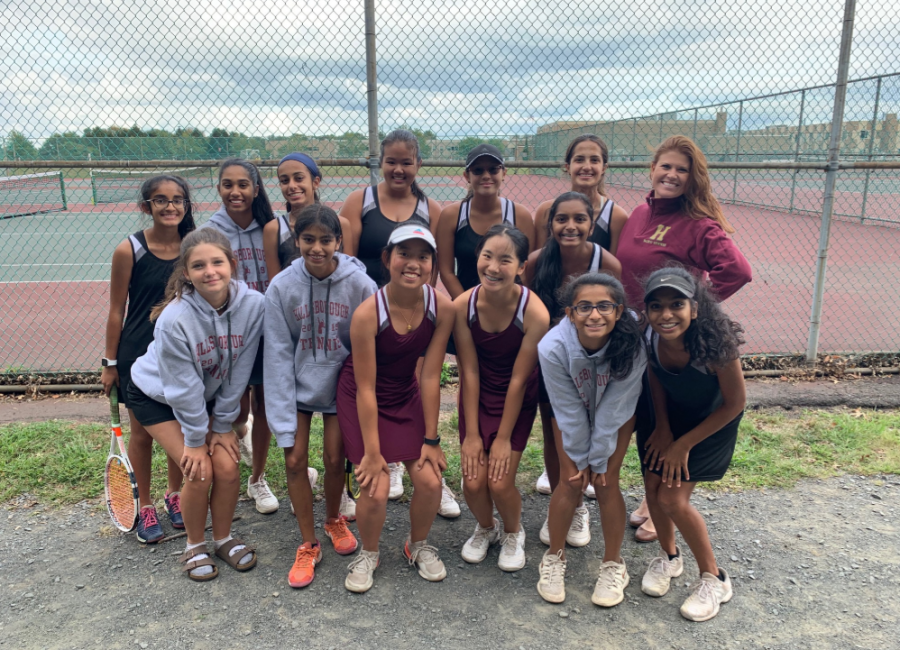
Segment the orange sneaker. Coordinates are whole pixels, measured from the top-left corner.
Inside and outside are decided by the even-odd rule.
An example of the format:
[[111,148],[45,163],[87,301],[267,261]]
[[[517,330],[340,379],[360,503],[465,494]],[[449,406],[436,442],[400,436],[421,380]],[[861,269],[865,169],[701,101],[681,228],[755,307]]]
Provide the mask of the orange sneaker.
[[291,587],[296,588],[300,588],[308,586],[313,580],[315,576],[315,567],[322,559],[322,551],[320,543],[313,546],[310,542],[306,542],[298,548],[295,561],[290,571],[288,579]]
[[357,540],[347,525],[347,519],[344,515],[340,515],[339,517],[333,520],[326,520],[324,527],[325,533],[332,541],[335,551],[340,555],[348,555],[353,553],[358,549],[358,544]]

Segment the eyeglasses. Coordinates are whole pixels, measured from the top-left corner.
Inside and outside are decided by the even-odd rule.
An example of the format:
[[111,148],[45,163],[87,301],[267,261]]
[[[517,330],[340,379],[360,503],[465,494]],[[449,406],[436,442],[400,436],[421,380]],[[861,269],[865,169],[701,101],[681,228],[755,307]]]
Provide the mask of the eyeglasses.
[[144,202],[148,203],[158,208],[163,209],[167,208],[170,203],[177,208],[185,207],[190,205],[190,201],[179,197],[170,200],[162,197],[155,197]]
[[501,166],[494,166],[489,168],[477,167],[473,167],[469,169],[469,172],[475,176],[480,176],[486,173],[492,175],[497,175],[502,171],[503,167]]
[[596,304],[585,302],[580,302],[572,307],[576,314],[580,316],[590,316],[595,309],[602,315],[608,315],[614,312],[615,310],[620,304],[607,301],[603,301]]

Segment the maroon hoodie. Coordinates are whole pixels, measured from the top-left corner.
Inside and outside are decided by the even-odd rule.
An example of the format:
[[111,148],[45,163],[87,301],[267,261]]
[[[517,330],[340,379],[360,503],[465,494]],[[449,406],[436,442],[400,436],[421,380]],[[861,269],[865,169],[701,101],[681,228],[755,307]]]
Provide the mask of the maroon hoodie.
[[646,204],[636,208],[626,222],[621,233],[616,254],[623,267],[622,279],[629,305],[640,310],[644,308],[641,283],[650,273],[673,262],[696,269],[699,273],[706,273],[719,299],[724,301],[752,279],[751,266],[734,242],[717,222],[709,218],[693,219],[685,213],[683,197],[668,199],[654,198],[652,192],[647,196]]

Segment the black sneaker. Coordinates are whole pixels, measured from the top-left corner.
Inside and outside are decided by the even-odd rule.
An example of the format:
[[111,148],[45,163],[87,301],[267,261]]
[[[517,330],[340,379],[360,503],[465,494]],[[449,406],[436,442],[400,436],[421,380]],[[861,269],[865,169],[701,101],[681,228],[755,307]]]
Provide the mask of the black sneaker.
[[185,528],[180,506],[180,493],[172,493],[171,495],[167,492],[164,498],[165,510],[170,520],[171,524],[175,529],[182,530]]
[[146,544],[155,543],[162,539],[164,535],[154,506],[148,506],[140,509],[136,534],[138,541]]

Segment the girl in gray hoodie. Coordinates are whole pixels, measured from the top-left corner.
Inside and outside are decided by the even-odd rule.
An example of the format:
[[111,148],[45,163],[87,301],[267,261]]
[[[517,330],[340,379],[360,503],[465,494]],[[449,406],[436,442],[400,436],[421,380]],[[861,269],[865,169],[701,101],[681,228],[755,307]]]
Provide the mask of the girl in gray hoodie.
[[588,273],[571,282],[560,299],[566,315],[538,344],[539,358],[554,415],[551,421],[560,461],[560,481],[551,498],[549,516],[550,547],[541,561],[538,591],[546,601],[558,603],[565,599],[565,539],[575,511],[587,483],[593,483],[600,512],[605,545],[604,559],[591,601],[600,606],[611,607],[622,601],[629,577],[620,553],[625,527],[625,504],[618,485],[619,472],[634,428],[634,414],[641,391],[641,379],[647,365],[647,356],[638,323],[626,309],[624,289],[617,279],[605,273]]
[[288,578],[291,587],[306,587],[313,580],[315,565],[322,559],[322,550],[315,532],[312,491],[307,476],[310,429],[313,412],[323,413],[326,517],[324,532],[331,539],[337,554],[346,555],[356,551],[357,540],[347,526],[347,518],[339,512],[344,484],[344,448],[336,414],[337,375],[349,353],[349,330],[351,318],[357,307],[378,289],[359,260],[337,252],[342,240],[340,223],[333,209],[321,204],[314,204],[303,209],[297,216],[294,228],[295,243],[300,256],[274,278],[266,294],[266,347],[264,355],[265,374],[268,378],[266,396],[269,427],[284,450],[288,490],[303,540]]
[[135,417],[173,460],[178,461],[186,480],[180,497],[187,536],[187,549],[180,559],[190,579],[204,581],[217,577],[218,569],[208,554],[203,533],[207,516],[211,509],[215,555],[241,572],[256,565],[254,549],[229,535],[239,491],[239,453],[237,437],[232,429],[251,372],[263,327],[264,298],[241,282],[232,279],[236,263],[228,240],[215,229],[201,229],[188,234],[182,242],[180,257],[167,286],[165,300],[150,313],[155,322],[154,337],[145,354],[134,362],[128,396]]

